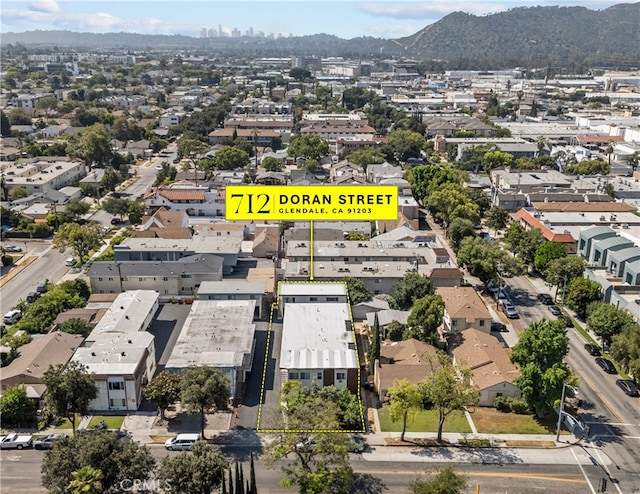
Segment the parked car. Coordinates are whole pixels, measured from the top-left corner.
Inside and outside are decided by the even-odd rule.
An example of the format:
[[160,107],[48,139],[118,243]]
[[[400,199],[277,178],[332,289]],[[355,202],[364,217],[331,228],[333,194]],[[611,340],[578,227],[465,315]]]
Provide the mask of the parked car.
[[120,218],[114,217],[110,220],[110,224],[113,225],[117,225],[123,222],[122,221]]
[[591,355],[594,356],[601,356],[601,354],[600,349],[596,346],[588,343],[584,345],[585,350]]
[[71,267],[76,265],[76,260],[73,258],[67,258],[65,261],[65,266]]
[[193,446],[199,439],[199,434],[195,433],[184,433],[182,434],[178,434],[176,437],[168,439],[165,443],[165,448],[170,451],[179,450],[191,450]]
[[519,318],[519,315],[516,309],[513,305],[510,304],[505,306],[504,311],[506,316],[510,319],[515,319]]
[[32,303],[34,302],[40,297],[40,293],[36,291],[32,292],[31,292],[26,296],[26,300],[28,303]]
[[549,310],[553,315],[558,316],[562,315],[562,311],[561,310],[558,306],[554,305],[550,305],[549,308]]
[[491,331],[504,332],[508,332],[508,330],[505,324],[498,322],[491,322],[491,326],[490,329]]
[[569,327],[574,327],[574,325],[573,320],[569,316],[565,314],[562,314],[558,316],[558,318],[564,321],[566,326]]
[[604,371],[610,374],[616,374],[617,372],[615,367],[612,362],[604,358],[600,357],[599,357],[595,359],[595,361]]
[[47,282],[40,282],[36,287],[36,291],[41,294],[44,293],[46,293],[47,289]]
[[640,394],[634,382],[630,380],[618,379],[616,383],[623,391],[627,395],[633,397],[639,397]]
[[15,433],[0,437],[0,449],[16,449],[21,450],[25,448],[30,448],[32,445],[32,435],[19,435]]
[[536,296],[538,300],[545,305],[552,305],[553,303],[553,298],[548,294],[544,293],[540,293]]
[[11,244],[3,246],[5,251],[10,252],[21,252],[22,250],[22,248],[16,245]]
[[362,437],[356,436],[350,436],[348,443],[348,452],[360,453],[364,451],[366,447],[366,443]]
[[35,440],[33,444],[35,449],[40,450],[51,449],[54,441],[64,437],[64,434],[53,433],[55,434],[50,434],[46,436]]
[[13,309],[7,313],[3,316],[3,323],[6,324],[12,324],[16,322],[20,319],[22,315],[21,311],[17,309]]

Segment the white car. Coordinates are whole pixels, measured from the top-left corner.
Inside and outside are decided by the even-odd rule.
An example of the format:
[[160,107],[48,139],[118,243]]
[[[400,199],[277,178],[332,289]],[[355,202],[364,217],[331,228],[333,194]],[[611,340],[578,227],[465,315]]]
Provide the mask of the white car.
[[9,435],[0,437],[0,449],[16,449],[20,450],[26,448],[30,448],[32,445],[33,439],[31,435],[19,435],[14,433]]
[[76,265],[76,260],[73,258],[69,258],[65,260],[65,266],[71,267]]

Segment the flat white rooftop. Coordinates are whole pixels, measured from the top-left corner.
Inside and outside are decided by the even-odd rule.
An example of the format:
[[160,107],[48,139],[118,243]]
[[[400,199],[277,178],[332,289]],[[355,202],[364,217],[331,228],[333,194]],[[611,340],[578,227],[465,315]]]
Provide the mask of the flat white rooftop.
[[250,365],[255,329],[253,322],[256,300],[195,300],[181,330],[174,348],[169,359],[166,364],[166,369],[182,369],[190,366],[235,367],[239,368]]
[[151,349],[154,354],[150,357],[155,359],[154,336],[146,331],[141,331],[129,335],[111,334],[102,334],[94,335],[94,331],[76,351],[71,359],[87,366],[89,373],[94,373],[98,376],[135,376],[137,370],[149,356],[147,350]]
[[282,341],[280,360],[280,367],[286,369],[340,369],[357,368],[357,359],[348,304],[344,303],[292,303],[287,305],[284,315]]
[[279,297],[286,296],[320,295],[321,296],[346,296],[346,285],[343,283],[290,283],[282,282],[279,284],[278,293]]
[[159,294],[152,290],[134,290],[121,293],[110,306],[91,333],[91,336],[102,333],[127,333],[147,330],[143,326],[150,313],[155,307],[158,301]]

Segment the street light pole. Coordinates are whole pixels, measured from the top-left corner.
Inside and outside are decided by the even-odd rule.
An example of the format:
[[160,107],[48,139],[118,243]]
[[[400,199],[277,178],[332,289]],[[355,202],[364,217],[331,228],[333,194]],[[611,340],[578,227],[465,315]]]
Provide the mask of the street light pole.
[[570,385],[565,382],[563,382],[561,397],[558,412],[558,419],[556,437],[556,442],[559,442],[560,430],[562,421],[562,417],[564,413],[564,404],[566,387],[570,387],[577,395],[577,389]]

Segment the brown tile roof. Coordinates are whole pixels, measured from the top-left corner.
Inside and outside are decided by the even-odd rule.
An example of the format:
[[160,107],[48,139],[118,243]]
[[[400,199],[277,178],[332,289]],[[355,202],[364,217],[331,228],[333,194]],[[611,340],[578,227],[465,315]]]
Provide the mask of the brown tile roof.
[[[379,381],[378,385],[380,390],[388,390],[394,380],[406,378],[413,383],[417,383],[423,380],[428,372],[432,370],[432,362],[423,356],[428,355],[435,356],[437,350],[432,346],[415,339],[409,339],[404,341],[391,343],[387,342],[381,345],[381,365],[375,370],[379,375]],[[394,363],[382,363],[390,360]]]
[[464,273],[460,269],[456,268],[434,268],[429,275],[430,278],[457,278],[462,279]]
[[184,200],[195,200],[204,201],[204,191],[192,190],[168,189],[163,189],[158,191],[159,195],[171,201]]
[[468,321],[473,321],[479,319],[491,319],[491,316],[485,304],[473,287],[465,287],[458,286],[454,287],[438,287],[435,292],[442,297],[445,304],[445,310],[452,319],[464,319]]
[[452,352],[456,365],[470,369],[473,374],[473,382],[481,390],[505,382],[513,383],[521,375],[518,366],[510,361],[510,349],[504,347],[494,336],[472,328],[463,331],[456,335]]
[[158,221],[165,227],[176,226],[182,226],[185,215],[185,213],[181,211],[176,211],[170,210],[164,207],[160,207],[154,214],[153,217]]
[[434,254],[439,257],[449,256],[449,252],[446,250],[448,249],[442,248],[437,247],[432,249]]
[[620,142],[624,142],[624,136],[599,135],[576,135],[576,140],[581,143],[599,143]]
[[8,365],[2,369],[2,381],[11,380],[32,384],[41,383],[44,372],[52,365],[68,362],[84,339],[81,335],[73,335],[66,333],[55,331],[34,339],[29,343],[19,348],[19,356]]

